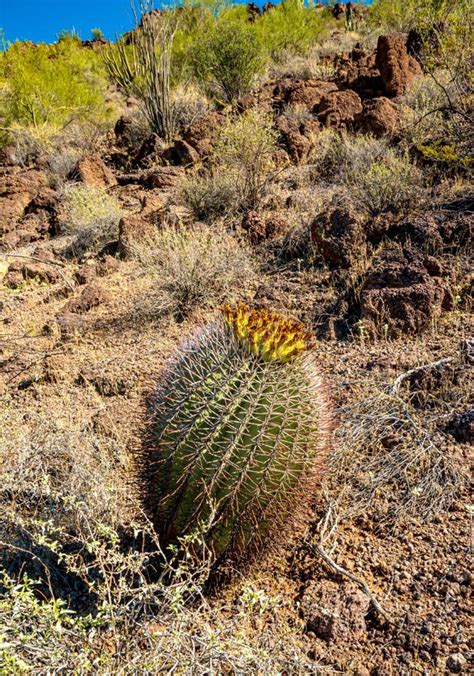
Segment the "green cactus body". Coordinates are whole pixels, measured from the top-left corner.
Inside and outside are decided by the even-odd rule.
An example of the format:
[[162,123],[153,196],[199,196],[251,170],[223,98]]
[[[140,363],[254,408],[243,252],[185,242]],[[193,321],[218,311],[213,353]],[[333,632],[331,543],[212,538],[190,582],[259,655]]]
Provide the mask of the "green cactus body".
[[[199,523],[208,520],[213,505],[214,518],[205,537],[217,560],[247,558],[275,533],[275,528],[292,518],[313,493],[315,481],[319,476],[328,438],[329,412],[325,389],[318,371],[313,350],[306,348],[307,336],[295,322],[289,322],[305,339],[305,348],[294,349],[295,340],[289,342],[268,333],[252,344],[242,336],[225,316],[197,332],[196,336],[182,346],[179,355],[167,368],[153,402],[150,429],[145,452],[146,502],[165,544],[175,542],[182,536],[193,531]],[[274,313],[266,313],[272,320],[287,321]],[[243,306],[234,313],[253,312]]]

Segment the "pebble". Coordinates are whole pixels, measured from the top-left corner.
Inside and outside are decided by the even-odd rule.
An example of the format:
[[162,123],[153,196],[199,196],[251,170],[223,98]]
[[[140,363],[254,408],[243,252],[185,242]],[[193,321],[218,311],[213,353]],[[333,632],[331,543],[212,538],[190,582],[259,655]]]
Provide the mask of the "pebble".
[[453,673],[461,673],[464,667],[467,663],[467,661],[461,653],[454,653],[447,658],[446,665],[449,671]]

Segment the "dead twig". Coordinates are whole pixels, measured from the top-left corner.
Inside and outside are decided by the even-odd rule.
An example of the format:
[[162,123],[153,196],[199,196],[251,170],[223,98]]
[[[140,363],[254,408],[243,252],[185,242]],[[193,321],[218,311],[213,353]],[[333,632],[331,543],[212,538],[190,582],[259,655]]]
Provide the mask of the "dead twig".
[[389,614],[383,607],[373,594],[364,580],[356,576],[335,562],[329,555],[321,544],[311,544],[312,551],[320,555],[327,565],[336,573],[347,578],[353,582],[367,595],[377,612],[383,616],[389,624],[394,624],[394,621]]
[[421,375],[430,372],[440,371],[450,364],[454,363],[456,361],[454,357],[451,357],[442,359],[423,366],[417,367],[401,374],[394,382],[388,393],[395,396],[398,395],[403,384],[405,382],[414,376]]
[[376,610],[388,623],[393,625],[395,623],[391,615],[387,612],[374,595],[366,582],[335,562],[331,555],[327,551],[325,547],[325,543],[334,537],[338,524],[338,518],[334,503],[330,502],[328,497],[326,496],[329,505],[325,514],[318,525],[319,539],[318,543],[309,543],[313,553],[318,554],[329,567],[336,573],[348,579],[357,585],[370,600]]

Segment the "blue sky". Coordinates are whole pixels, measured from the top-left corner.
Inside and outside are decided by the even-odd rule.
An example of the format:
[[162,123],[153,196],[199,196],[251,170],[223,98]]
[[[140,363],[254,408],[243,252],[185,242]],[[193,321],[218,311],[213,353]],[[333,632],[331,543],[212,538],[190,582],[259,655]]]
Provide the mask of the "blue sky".
[[4,30],[7,41],[12,41],[16,39],[25,40],[52,42],[60,31],[66,29],[74,29],[84,39],[89,38],[91,29],[95,27],[101,28],[106,36],[113,38],[116,33],[122,33],[130,29],[133,25],[133,16],[130,0],[0,0],[0,27]]
[[[111,38],[130,29],[134,24],[131,6],[132,0],[0,0],[0,28],[4,30],[7,41],[24,40],[51,42],[55,40],[58,33],[63,30],[74,30],[84,39],[89,39],[91,28],[98,27],[102,29],[106,37]],[[258,0],[254,0],[259,4],[264,4]]]

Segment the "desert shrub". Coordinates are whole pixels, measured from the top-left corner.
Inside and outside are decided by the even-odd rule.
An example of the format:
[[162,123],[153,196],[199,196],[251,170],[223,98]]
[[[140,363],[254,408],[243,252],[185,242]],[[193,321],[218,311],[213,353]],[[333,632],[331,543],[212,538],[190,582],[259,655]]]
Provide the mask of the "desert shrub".
[[49,156],[54,146],[52,139],[57,130],[49,125],[30,126],[25,126],[17,122],[13,122],[8,129],[8,143],[13,149],[13,159],[15,163],[20,166],[27,166],[39,162]]
[[232,18],[227,18],[224,14],[193,47],[191,56],[195,77],[214,97],[231,103],[248,92],[252,87],[256,78],[263,70],[265,63],[264,51],[256,37],[252,25]]
[[270,11],[265,13],[255,21],[255,30],[259,41],[271,58],[278,61],[290,54],[304,54],[327,34],[333,23],[330,14],[324,10],[317,10],[313,7],[307,7],[298,0],[289,0],[279,4]]
[[[159,538],[141,515],[127,476],[130,459],[123,439],[95,431],[89,416],[97,411],[97,396],[80,400],[77,388],[66,388],[54,396],[54,415],[30,408],[26,417],[11,397],[3,395],[0,404],[0,671],[7,674],[60,672],[105,673],[169,672],[176,663],[190,672],[202,673],[215,668],[216,656],[226,670],[252,673],[262,668],[266,674],[295,669],[297,664],[310,664],[304,651],[298,652],[298,637],[289,637],[285,618],[273,618],[271,631],[255,632],[254,622],[267,614],[272,618],[280,604],[278,599],[245,585],[237,593],[238,612],[230,616],[221,606],[209,603],[204,596],[204,584],[209,574],[208,553],[199,530],[189,535],[173,551],[163,552]],[[271,641],[277,626],[283,635],[286,629],[284,651],[279,640]],[[118,650],[104,650],[105,645],[123,646]],[[199,637],[200,651],[196,651],[195,637]],[[187,555],[192,547],[194,558]]]
[[7,130],[16,123],[28,127],[39,127],[46,124],[59,129],[74,119],[95,119],[106,118],[111,112],[105,102],[107,82],[100,58],[94,51],[82,48],[80,41],[72,36],[68,36],[51,45],[23,43],[17,42],[0,54],[0,85],[1,89],[0,108],[1,126]]
[[75,255],[79,255],[90,249],[96,249],[108,242],[118,237],[118,223],[122,214],[120,206],[114,198],[107,194],[105,189],[92,187],[81,184],[73,184],[65,187],[63,194],[63,201],[66,215],[63,225],[63,229],[66,234],[73,236],[73,241],[70,248],[70,252]]
[[268,190],[278,171],[274,158],[274,154],[277,148],[277,135],[272,125],[272,116],[260,112],[256,109],[252,109],[231,120],[220,131],[212,153],[210,170],[205,174],[188,179],[183,185],[182,192],[185,200],[192,209],[197,218],[204,220],[211,220],[216,217],[234,213],[242,213],[258,207]]
[[177,127],[183,129],[189,126],[209,112],[211,105],[206,96],[201,92],[197,86],[190,84],[178,84],[172,93],[172,103]]
[[356,203],[373,215],[379,214],[386,210],[399,211],[405,211],[416,206],[420,206],[423,200],[423,179],[421,171],[411,163],[407,155],[398,155],[390,150],[382,160],[372,162],[367,168],[361,167],[353,172],[349,185],[353,192]]
[[110,438],[106,440],[95,433],[87,419],[87,408],[78,411],[76,420],[65,428],[63,416],[68,407],[75,408],[76,400],[70,392],[64,391],[61,398],[64,408],[57,417],[35,413],[26,421],[9,397],[2,397],[0,445],[0,474],[2,478],[0,502],[9,496],[18,508],[25,506],[30,499],[35,517],[46,520],[53,512],[57,526],[68,527],[72,525],[66,495],[71,502],[78,501],[83,516],[94,517],[109,525],[119,525],[114,521],[125,502],[126,491],[123,481],[127,465],[126,453],[119,443]]
[[340,185],[357,208],[374,215],[387,210],[407,210],[422,203],[424,196],[424,182],[422,173],[416,165],[412,164],[407,155],[390,146],[387,140],[360,135],[354,137],[329,131],[318,139],[314,154],[315,162],[314,166],[316,177]]
[[391,393],[378,391],[351,407],[343,425],[337,431],[335,449],[332,459],[335,484],[341,496],[340,509],[345,510],[345,518],[353,517],[374,507],[376,493],[390,496],[385,505],[386,512],[377,514],[377,521],[380,528],[387,524],[400,525],[410,515],[418,514],[427,519],[448,508],[460,490],[465,479],[459,459],[446,452],[446,439],[436,425],[436,414],[418,410],[410,403]]
[[255,271],[255,263],[248,249],[233,237],[220,230],[196,226],[186,230],[180,230],[170,227],[156,233],[155,237],[136,247],[135,254],[147,276],[152,280],[153,296],[149,301],[151,311],[170,313],[178,318],[182,318],[197,307],[213,307],[225,301],[232,301],[244,296],[254,277]]
[[221,130],[215,150],[216,161],[221,168],[233,175],[238,195],[240,209],[244,210],[253,209],[257,207],[265,194],[271,181],[275,178],[277,171],[274,159],[274,154],[277,148],[277,134],[272,125],[271,115],[262,113],[256,109],[251,109],[232,121]]
[[202,36],[207,34],[209,30],[212,30],[216,19],[213,0],[183,0],[180,7],[180,12],[171,52],[172,64],[171,74],[173,86],[182,83],[187,83],[193,80],[195,73],[193,65],[192,53],[195,45],[202,40]]
[[[474,132],[474,118],[472,106],[474,49],[474,23],[471,0],[461,0],[454,2],[447,0],[398,1],[378,0],[371,11],[371,21],[380,24],[387,30],[404,30],[415,29],[420,39],[420,58],[428,75],[416,93],[407,95],[407,104],[413,103],[417,116],[410,128],[415,143],[422,154],[429,159],[460,167],[470,166],[472,159],[472,140]],[[423,102],[422,94],[426,95]]]
[[450,0],[375,0],[370,10],[370,23],[382,26],[384,30],[393,31],[406,32],[414,28],[426,28],[438,21],[442,21],[449,15],[457,3],[454,3]]
[[220,217],[225,217],[230,215],[238,209],[239,201],[239,196],[234,177],[231,173],[217,169],[203,174],[188,177],[181,185],[182,198],[191,209],[194,215],[198,220],[211,222]]
[[71,123],[50,138],[50,149],[45,159],[53,185],[58,189],[62,189],[65,185],[78,160],[96,149],[107,126],[93,122]]

